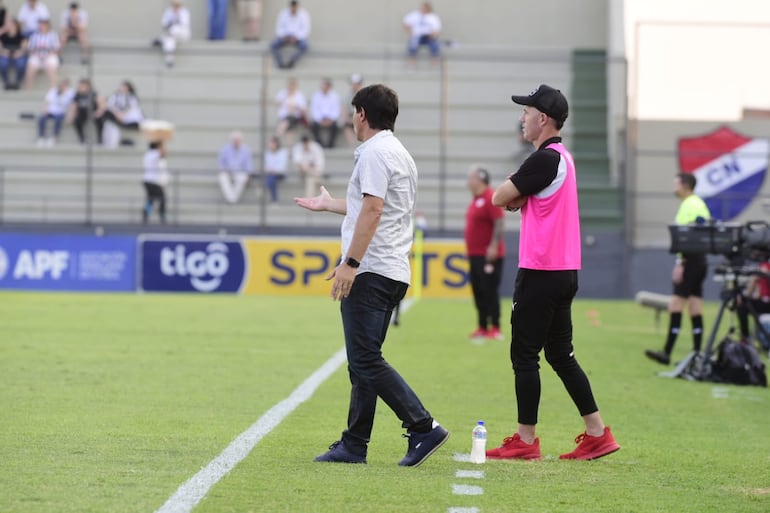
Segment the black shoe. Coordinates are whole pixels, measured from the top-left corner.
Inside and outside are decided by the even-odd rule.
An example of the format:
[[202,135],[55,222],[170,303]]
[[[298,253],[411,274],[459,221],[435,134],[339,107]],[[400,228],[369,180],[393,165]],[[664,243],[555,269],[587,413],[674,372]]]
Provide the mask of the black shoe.
[[645,355],[649,358],[655,361],[664,365],[670,364],[670,355],[662,351],[645,350]]
[[426,460],[447,441],[450,435],[448,431],[438,424],[437,426],[427,433],[422,433],[410,432],[405,435],[409,440],[407,453],[399,463],[400,466],[418,466]]
[[162,46],[162,42],[160,38],[156,38],[151,41],[151,46],[154,47],[160,47]]
[[361,464],[366,464],[367,462],[365,456],[360,456],[352,453],[347,450],[343,442],[340,439],[329,446],[329,450],[325,453],[316,457],[313,461],[320,462],[340,463]]

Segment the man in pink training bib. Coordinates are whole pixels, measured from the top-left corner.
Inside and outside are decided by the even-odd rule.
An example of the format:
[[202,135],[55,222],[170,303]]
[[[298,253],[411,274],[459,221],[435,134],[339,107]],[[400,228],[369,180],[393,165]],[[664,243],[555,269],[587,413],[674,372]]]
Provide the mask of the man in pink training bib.
[[575,358],[572,342],[571,305],[578,288],[578,271],[581,267],[581,242],[575,164],[572,157],[562,144],[560,131],[568,115],[568,102],[560,91],[542,84],[527,96],[513,96],[512,101],[525,107],[520,119],[524,136],[536,149],[510,177],[496,189],[492,199],[493,205],[521,210],[519,268],[516,279],[511,318],[512,329],[511,358],[514,372],[518,414],[517,432],[504,440],[502,446],[488,451],[486,457],[496,459],[541,459],[541,453],[536,428],[541,391],[539,368],[539,353],[544,350],[545,358],[560,378],[584,420],[585,432],[576,438],[577,447],[574,451],[560,455],[561,459],[593,460],[614,452],[620,448],[609,429],[602,421],[587,377]]

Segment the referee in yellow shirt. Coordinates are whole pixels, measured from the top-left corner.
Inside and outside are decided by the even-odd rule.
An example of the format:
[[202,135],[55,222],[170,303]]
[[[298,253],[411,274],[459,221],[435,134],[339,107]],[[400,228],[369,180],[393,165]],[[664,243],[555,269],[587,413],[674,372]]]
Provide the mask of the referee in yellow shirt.
[[[646,357],[665,365],[670,364],[671,354],[680,330],[683,308],[687,304],[691,320],[693,339],[693,351],[700,352],[702,342],[703,328],[702,307],[703,283],[707,274],[707,264],[706,255],[702,253],[678,254],[672,273],[673,293],[668,309],[670,316],[670,323],[663,351],[645,350]],[[703,199],[694,194],[696,179],[693,174],[679,173],[674,180],[674,192],[682,201],[675,220],[676,224],[681,225],[706,222],[712,217]]]

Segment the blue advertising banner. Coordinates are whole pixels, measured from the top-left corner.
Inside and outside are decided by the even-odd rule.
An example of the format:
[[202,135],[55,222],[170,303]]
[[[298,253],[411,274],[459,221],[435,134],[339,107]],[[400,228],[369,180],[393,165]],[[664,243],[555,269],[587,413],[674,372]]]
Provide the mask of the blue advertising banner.
[[71,291],[134,291],[136,280],[136,238],[124,236],[104,236],[4,234],[0,232],[0,289],[50,290]]
[[244,252],[240,240],[184,239],[167,238],[158,240],[140,238],[141,264],[141,289],[145,291],[194,292],[214,293],[239,292],[246,276],[247,268]]

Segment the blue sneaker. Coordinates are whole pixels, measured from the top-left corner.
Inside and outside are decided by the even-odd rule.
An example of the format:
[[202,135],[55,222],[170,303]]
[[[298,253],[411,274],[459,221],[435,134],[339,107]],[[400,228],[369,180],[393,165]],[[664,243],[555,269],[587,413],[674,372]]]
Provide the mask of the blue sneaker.
[[431,431],[424,433],[409,432],[403,436],[409,439],[407,452],[405,456],[399,463],[400,466],[418,466],[426,460],[448,440],[450,433],[440,425],[436,425]]
[[344,444],[340,439],[329,446],[329,451],[316,457],[313,461],[320,462],[343,463],[360,464],[367,464],[366,457],[357,455],[350,452],[346,449]]

